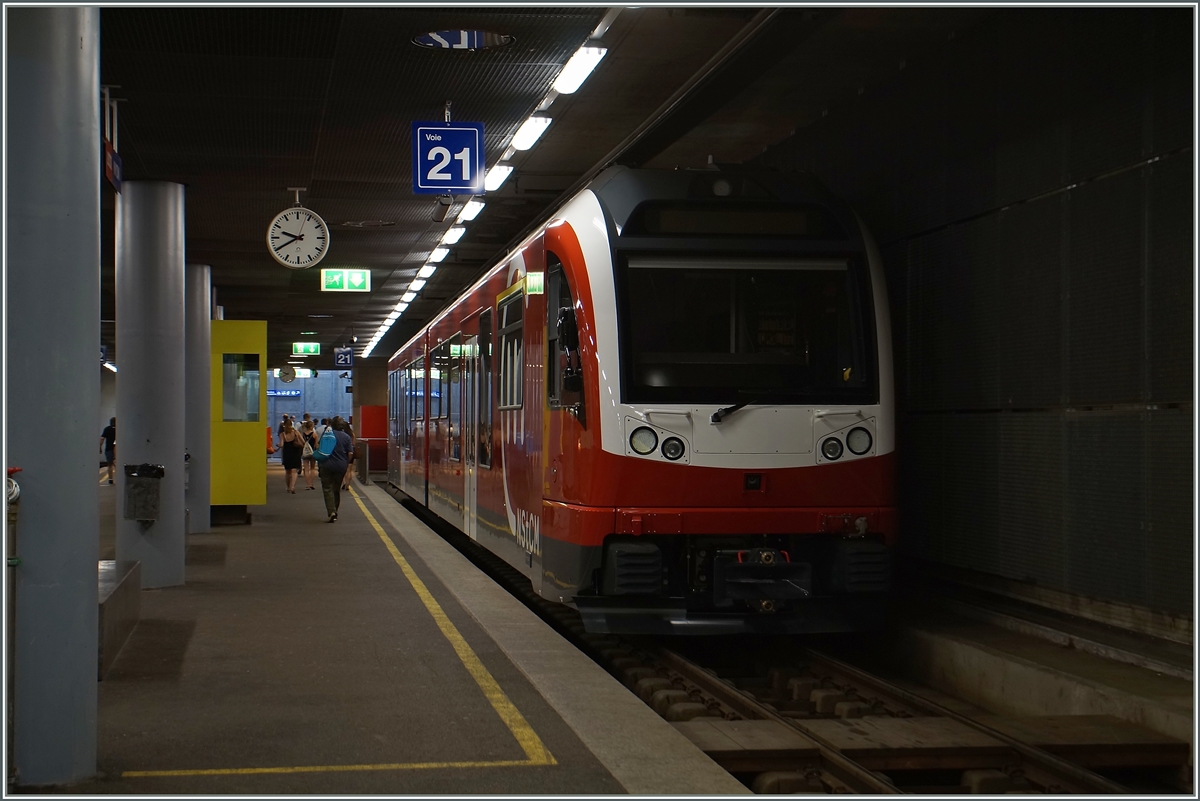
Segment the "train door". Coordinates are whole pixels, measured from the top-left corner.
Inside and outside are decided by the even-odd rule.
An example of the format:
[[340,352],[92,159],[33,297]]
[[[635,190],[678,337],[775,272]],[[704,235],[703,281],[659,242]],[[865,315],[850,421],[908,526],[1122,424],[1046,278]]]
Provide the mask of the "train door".
[[477,450],[475,446],[479,436],[478,367],[478,336],[467,336],[463,343],[461,368],[463,461],[464,477],[464,531],[472,539],[477,539],[478,528],[477,507]]

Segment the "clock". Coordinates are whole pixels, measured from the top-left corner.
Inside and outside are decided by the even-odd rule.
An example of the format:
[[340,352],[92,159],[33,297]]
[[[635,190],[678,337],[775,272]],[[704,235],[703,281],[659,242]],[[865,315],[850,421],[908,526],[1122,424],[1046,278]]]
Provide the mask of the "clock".
[[329,230],[321,217],[314,212],[301,206],[295,206],[280,213],[270,223],[267,234],[267,244],[272,256],[282,265],[291,269],[305,269],[318,264],[328,251],[329,241]]
[[280,380],[285,383],[290,383],[295,380],[297,375],[294,367],[290,365],[286,365],[279,369],[279,376]]

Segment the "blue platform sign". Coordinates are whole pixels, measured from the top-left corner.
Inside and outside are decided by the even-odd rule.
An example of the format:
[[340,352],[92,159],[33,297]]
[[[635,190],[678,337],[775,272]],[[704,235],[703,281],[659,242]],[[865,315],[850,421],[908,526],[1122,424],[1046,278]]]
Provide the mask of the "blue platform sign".
[[266,394],[270,397],[298,397],[302,395],[301,390],[296,389],[292,390],[288,389],[284,390],[272,389],[268,389]]
[[333,351],[334,355],[334,361],[335,367],[341,368],[346,366],[346,368],[353,367],[353,347],[335,347]]
[[487,32],[479,30],[447,30],[421,34],[413,38],[414,43],[427,47],[439,49],[450,49],[473,50],[485,47]]
[[483,123],[423,121],[414,121],[412,125],[413,159],[413,192],[417,194],[482,194],[485,174],[484,129]]

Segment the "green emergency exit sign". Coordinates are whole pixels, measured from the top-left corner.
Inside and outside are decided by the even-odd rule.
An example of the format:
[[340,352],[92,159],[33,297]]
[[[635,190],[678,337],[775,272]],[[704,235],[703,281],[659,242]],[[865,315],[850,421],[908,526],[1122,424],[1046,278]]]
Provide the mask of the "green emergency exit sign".
[[321,270],[321,290],[328,292],[371,292],[371,271],[366,269],[325,268]]
[[293,342],[292,355],[320,355],[320,344],[315,342]]

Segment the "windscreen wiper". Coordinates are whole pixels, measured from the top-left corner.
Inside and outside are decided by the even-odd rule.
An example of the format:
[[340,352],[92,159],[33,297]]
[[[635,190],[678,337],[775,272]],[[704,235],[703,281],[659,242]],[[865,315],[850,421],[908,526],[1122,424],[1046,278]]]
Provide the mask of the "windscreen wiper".
[[766,393],[731,406],[720,408],[710,416],[710,423],[716,425],[721,424],[724,418],[749,405],[762,403],[770,401],[779,396],[791,396],[805,394],[800,390],[779,389]]

